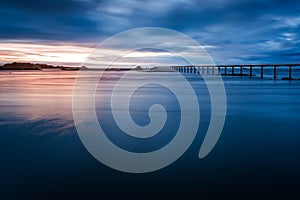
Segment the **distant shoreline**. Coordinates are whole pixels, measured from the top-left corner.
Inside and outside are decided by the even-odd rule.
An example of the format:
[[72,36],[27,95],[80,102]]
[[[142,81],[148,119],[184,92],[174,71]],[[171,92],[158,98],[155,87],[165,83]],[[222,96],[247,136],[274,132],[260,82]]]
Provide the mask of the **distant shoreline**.
[[72,67],[56,66],[45,64],[40,64],[21,62],[14,62],[10,63],[7,63],[1,66],[0,65],[0,70],[24,70],[28,71],[26,70],[32,71],[47,70],[51,71],[49,70],[78,70],[81,68],[79,67]]
[[76,71],[80,70],[91,71],[129,71],[133,70],[134,71],[155,72],[170,72],[170,70],[166,70],[163,68],[159,67],[155,67],[148,69],[144,69],[140,66],[138,66],[130,68],[88,68],[84,66],[78,67],[73,67],[57,66],[45,64],[39,64],[23,62],[13,62],[11,63],[7,63],[1,66],[0,67],[0,71],[22,71],[51,71]]
[[45,64],[40,64],[21,62],[14,62],[10,63],[7,63],[1,66],[0,67],[0,71],[21,71],[19,70],[26,71],[74,71],[83,70],[92,71],[97,70],[97,71],[101,70],[110,71],[127,71],[132,70],[141,71],[143,70],[139,67],[133,68],[111,68],[101,69],[97,68],[93,69],[94,68],[88,68],[84,66],[78,67],[73,67],[57,66]]

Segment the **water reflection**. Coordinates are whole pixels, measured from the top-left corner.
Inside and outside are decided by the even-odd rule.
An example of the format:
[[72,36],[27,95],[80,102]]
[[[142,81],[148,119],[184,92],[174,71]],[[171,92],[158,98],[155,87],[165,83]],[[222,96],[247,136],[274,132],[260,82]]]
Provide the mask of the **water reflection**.
[[[124,191],[117,194],[121,197],[125,194],[130,196],[132,187],[137,188],[145,195],[149,186],[152,191],[169,186],[164,194],[174,191],[183,196],[192,191],[197,195],[199,191],[209,196],[217,189],[222,194],[226,193],[234,188],[234,193],[249,191],[259,194],[262,188],[268,187],[269,192],[278,191],[283,191],[288,194],[298,188],[300,157],[299,145],[300,141],[299,131],[300,109],[300,81],[269,80],[265,79],[242,77],[224,77],[228,103],[227,116],[224,129],[219,141],[209,156],[203,160],[199,160],[197,156],[206,129],[209,122],[210,110],[210,101],[203,82],[196,74],[189,74],[185,77],[191,82],[197,94],[200,103],[201,119],[199,133],[191,147],[183,157],[170,166],[160,171],[154,173],[136,176],[118,173],[111,169],[102,165],[91,156],[82,145],[75,130],[72,115],[72,93],[76,72],[0,72],[0,146],[2,154],[1,177],[0,184],[8,193],[21,196],[33,188],[41,194],[60,188],[81,191],[88,191],[92,188],[108,196],[118,191]],[[157,91],[155,86],[151,85],[137,93],[136,99],[132,99],[132,112],[134,120],[143,125],[148,123],[148,118],[143,111],[146,100],[139,97],[150,97],[154,94],[161,96],[162,103],[169,104],[170,111],[177,112],[176,101],[170,102],[170,95],[163,90]],[[107,120],[107,129],[111,128],[109,118],[103,118],[109,110],[109,104],[106,100],[111,95],[111,89],[115,82],[120,76],[120,72],[107,72],[97,90],[97,109],[99,120]],[[139,73],[137,77],[132,77],[128,84],[136,79],[142,79],[149,78],[149,73]],[[150,75],[160,76],[175,82],[171,73],[159,73]],[[123,143],[123,147],[130,149],[130,145]],[[139,151],[152,149],[148,146]],[[119,140],[113,134],[112,139]],[[87,85],[90,77],[86,77]]]

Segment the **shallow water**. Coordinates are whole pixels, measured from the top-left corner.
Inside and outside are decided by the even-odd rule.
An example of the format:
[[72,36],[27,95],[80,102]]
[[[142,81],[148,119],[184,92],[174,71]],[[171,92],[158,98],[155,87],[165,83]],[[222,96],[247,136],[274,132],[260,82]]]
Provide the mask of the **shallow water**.
[[[244,77],[223,77],[227,98],[227,115],[222,135],[211,153],[203,159],[198,159],[198,152],[209,124],[210,114],[210,98],[203,80],[195,74],[184,74],[192,85],[198,97],[201,113],[198,134],[188,151],[179,159],[169,166],[158,171],[144,174],[129,174],[114,170],[100,163],[85,149],[78,136],[72,116],[72,91],[77,72],[0,72],[0,146],[1,150],[0,195],[4,197],[47,197],[51,196],[68,197],[88,196],[123,197],[189,197],[197,195],[201,198],[207,197],[214,198],[228,197],[235,198],[246,198],[297,197],[298,193],[300,173],[300,138],[299,134],[300,104],[300,81],[269,80],[268,76],[264,79]],[[113,121],[109,101],[113,86],[123,72],[106,72],[97,89],[96,104],[98,120],[109,134],[107,136],[116,144],[126,150],[136,152],[145,152],[159,149],[172,140],[178,127],[180,110],[178,102],[172,93],[165,88],[153,84],[143,88],[136,92],[130,103],[130,109],[133,120],[140,125],[149,124],[148,108],[154,103],[161,103],[170,115],[162,132],[170,133],[165,135],[159,134],[155,137],[145,140],[131,138],[121,132]],[[176,82],[172,73],[138,73],[128,81],[128,85],[133,84],[136,80],[157,77]],[[90,77],[86,77],[87,85]]]

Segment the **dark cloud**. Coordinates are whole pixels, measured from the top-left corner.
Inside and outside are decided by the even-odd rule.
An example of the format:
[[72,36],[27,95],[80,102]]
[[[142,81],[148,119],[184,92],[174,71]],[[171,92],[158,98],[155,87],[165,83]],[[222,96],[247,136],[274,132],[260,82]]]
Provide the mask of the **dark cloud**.
[[1,3],[2,8],[6,8],[21,11],[25,11],[34,13],[45,14],[75,14],[79,14],[83,11],[85,11],[91,9],[95,3],[93,1],[67,0],[50,0],[52,1],[46,0],[25,0],[27,1],[21,0],[2,0]]
[[100,24],[95,20],[89,18],[88,13],[93,10],[98,3],[81,1],[63,0],[62,1],[56,0],[52,1],[38,0],[31,0],[27,1],[17,0],[5,0],[1,2],[0,15],[1,15],[0,22],[1,31],[0,33],[0,37],[6,39],[39,39],[62,40],[72,40],[83,39],[97,33],[101,33],[99,26]]
[[44,0],[2,0],[0,11],[0,36],[2,40],[14,39],[45,40],[87,42],[96,42],[113,34],[132,28],[148,26],[156,26],[174,29],[182,32],[192,37],[202,44],[216,46],[208,51],[217,62],[290,62],[299,62],[300,42],[300,4],[299,0],[284,1],[280,0],[213,0],[209,1],[193,0],[137,1],[133,0],[124,1],[120,0],[111,1],[107,0],[98,1],[90,0],[54,0],[50,1]]

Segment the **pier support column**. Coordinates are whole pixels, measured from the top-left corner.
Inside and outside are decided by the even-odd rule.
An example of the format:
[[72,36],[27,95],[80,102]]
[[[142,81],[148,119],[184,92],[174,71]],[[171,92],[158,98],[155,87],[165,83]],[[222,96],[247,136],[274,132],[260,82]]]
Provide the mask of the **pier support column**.
[[292,65],[290,65],[289,68],[289,80],[293,79],[292,78]]
[[224,75],[228,74],[227,73],[227,67],[225,65],[224,70]]
[[215,73],[214,70],[214,65],[212,68],[212,75],[216,74]]
[[274,80],[278,79],[277,78],[277,66],[274,66]]
[[199,75],[200,73],[200,67],[196,68],[198,69],[197,72]]
[[253,73],[252,68],[254,67],[250,66],[250,77],[252,77]]
[[194,68],[194,74],[196,74],[196,67],[192,67]]
[[220,75],[220,67],[218,65],[218,75]]
[[261,78],[263,78],[264,72],[264,68],[265,67],[261,66]]
[[209,75],[209,66],[207,66],[207,75]]
[[202,66],[202,75],[204,75],[204,66]]
[[243,73],[243,68],[244,67],[240,66],[240,76],[244,75],[243,74],[242,71]]
[[234,66],[230,67],[232,68],[232,75],[234,75]]

